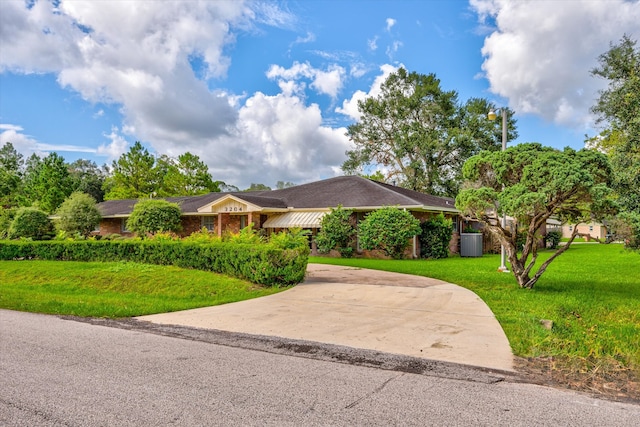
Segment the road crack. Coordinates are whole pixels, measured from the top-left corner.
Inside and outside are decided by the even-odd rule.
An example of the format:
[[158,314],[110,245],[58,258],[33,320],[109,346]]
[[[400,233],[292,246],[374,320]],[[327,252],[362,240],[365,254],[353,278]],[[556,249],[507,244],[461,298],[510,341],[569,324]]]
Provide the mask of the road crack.
[[358,404],[366,399],[368,399],[376,394],[380,393],[390,382],[401,377],[405,375],[403,372],[402,374],[392,377],[388,379],[375,389],[371,392],[365,395],[346,406],[345,405],[345,409],[351,409],[358,405]]

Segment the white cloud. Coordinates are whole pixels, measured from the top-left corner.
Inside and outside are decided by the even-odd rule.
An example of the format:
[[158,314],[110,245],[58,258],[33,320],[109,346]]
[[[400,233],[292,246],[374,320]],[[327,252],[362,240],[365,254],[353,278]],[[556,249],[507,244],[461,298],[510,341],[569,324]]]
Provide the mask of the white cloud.
[[403,65],[395,66],[389,64],[385,64],[380,67],[381,74],[376,77],[370,88],[368,93],[359,90],[354,93],[351,98],[343,101],[342,107],[338,107],[335,111],[345,115],[356,121],[360,119],[357,102],[369,97],[377,97],[381,92],[381,86],[391,73],[395,72],[398,68],[403,67]]
[[0,123],[0,130],[9,131],[19,132],[24,130],[21,126],[10,124],[4,124]]
[[307,32],[307,35],[304,37],[297,37],[295,41],[293,43],[294,45],[299,44],[304,44],[314,42],[316,39],[316,35],[310,32]]
[[393,43],[387,47],[386,52],[385,52],[389,59],[393,59],[394,56],[403,44],[401,41],[395,40],[397,41],[393,41]]
[[396,23],[397,22],[395,19],[391,18],[387,18],[386,21],[386,31],[389,32],[390,32],[393,27]]
[[319,71],[316,73],[314,81],[312,82],[311,87],[317,90],[318,92],[326,94],[335,99],[343,85],[343,81],[346,73],[343,67],[336,65],[330,65],[326,71]]
[[40,156],[43,156],[51,152],[70,152],[95,153],[97,149],[86,146],[80,146],[64,144],[53,144],[43,143],[34,138],[30,135],[25,134],[22,126],[10,124],[0,124],[0,146],[4,145],[6,142],[10,142],[18,152],[27,157],[34,153]]
[[493,93],[508,99],[509,106],[519,113],[532,113],[559,124],[571,126],[578,130],[588,129],[592,122],[589,110],[604,82],[590,75],[590,70],[597,65],[597,57],[609,49],[609,42],[617,43],[625,33],[637,38],[640,34],[638,24],[640,20],[640,2],[618,0],[596,1],[592,0],[523,2],[514,2],[507,0],[471,0],[471,4],[483,25],[496,25],[487,37],[482,50],[485,60],[482,67]]
[[30,136],[23,133],[24,129],[20,126],[11,124],[0,124],[0,146],[4,145],[6,142],[10,142],[18,152],[27,157],[37,150],[38,141]]
[[367,41],[368,46],[369,50],[374,51],[376,51],[378,47],[377,44],[378,36],[375,36],[374,38]]
[[109,134],[105,134],[103,135],[111,141],[107,144],[102,144],[96,149],[97,154],[106,156],[109,162],[118,158],[128,150],[128,143],[123,136],[120,135],[117,128],[114,126]]
[[[300,93],[299,89],[304,89],[296,80],[305,79],[311,80],[310,87],[314,89],[319,93],[328,95],[335,99],[343,86],[346,73],[344,68],[335,64],[330,65],[326,70],[316,69],[307,62],[301,63],[295,61],[291,67],[287,69],[278,65],[271,65],[266,74],[268,78],[278,80],[281,90],[288,89],[288,93]],[[291,89],[298,89],[297,92]]]
[[[307,106],[300,97],[283,93],[271,97],[259,92],[248,99],[239,112],[238,126],[229,135],[208,143],[205,149],[196,153],[212,167],[214,178],[218,180],[221,175],[240,188],[248,187],[251,182],[273,185],[279,180],[283,180],[301,183],[332,176],[336,174],[346,157],[344,153],[350,147],[343,128],[333,129],[322,124],[322,117],[319,107],[315,104]],[[234,147],[226,150],[222,147]]]
[[[115,159],[128,150],[127,139],[146,141],[157,154],[177,155],[189,151],[200,156],[210,166],[213,177],[243,187],[253,181],[272,185],[278,180],[301,182],[334,175],[345,158],[348,142],[343,128],[333,129],[324,125],[318,105],[305,105],[304,91],[308,88],[336,99],[347,75],[343,67],[333,64],[318,70],[307,63],[297,63],[288,69],[274,65],[269,71],[271,79],[278,80],[281,93],[273,97],[261,93],[236,95],[210,88],[225,78],[231,60],[224,54],[234,42],[237,31],[259,31],[254,25],[259,24],[291,28],[296,18],[273,2],[214,1],[184,2],[131,1],[125,2],[61,1],[55,11],[51,2],[38,1],[30,9],[22,2],[2,2],[0,17],[0,41],[2,48],[0,71],[54,73],[60,85],[76,92],[89,102],[114,104],[123,116],[123,122],[103,136],[109,141],[93,149],[97,155]],[[23,133],[19,127],[2,128],[2,137],[12,141],[23,152],[59,147],[81,151],[87,148],[45,145]],[[191,64],[194,57],[203,68],[194,71]],[[309,33],[303,41],[312,41]]]

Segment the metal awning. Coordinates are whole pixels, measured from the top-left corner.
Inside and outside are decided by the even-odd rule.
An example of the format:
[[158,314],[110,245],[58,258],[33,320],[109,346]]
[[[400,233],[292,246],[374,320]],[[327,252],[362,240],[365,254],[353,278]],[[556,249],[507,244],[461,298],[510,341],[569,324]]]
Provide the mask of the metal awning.
[[301,211],[297,212],[286,212],[286,213],[273,216],[267,219],[263,225],[263,228],[291,228],[295,227],[306,228],[320,228],[321,220],[327,212],[325,211]]

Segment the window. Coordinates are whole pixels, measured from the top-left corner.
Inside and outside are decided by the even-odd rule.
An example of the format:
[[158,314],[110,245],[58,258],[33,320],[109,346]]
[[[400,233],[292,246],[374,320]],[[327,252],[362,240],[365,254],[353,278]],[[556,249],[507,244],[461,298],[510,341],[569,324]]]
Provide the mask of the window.
[[247,216],[243,215],[241,216],[240,217],[240,229],[247,227]]
[[594,227],[593,226],[592,224],[590,227],[589,225],[589,231],[592,232]]
[[572,227],[570,224],[569,229],[570,232],[573,231],[573,225]]
[[127,227],[127,222],[128,218],[122,218],[121,221],[121,232],[126,233],[130,232],[130,231]]
[[214,216],[203,216],[201,221],[202,227],[206,228],[209,231],[214,231],[215,227],[216,217]]

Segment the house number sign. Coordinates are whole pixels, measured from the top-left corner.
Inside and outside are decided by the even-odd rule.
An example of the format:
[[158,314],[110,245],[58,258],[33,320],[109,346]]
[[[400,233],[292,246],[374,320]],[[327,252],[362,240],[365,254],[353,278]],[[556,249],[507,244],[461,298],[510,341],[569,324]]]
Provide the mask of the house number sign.
[[221,213],[233,213],[246,212],[246,206],[240,203],[233,201],[232,201],[219,206],[214,210]]

